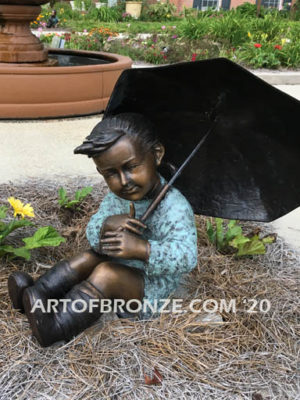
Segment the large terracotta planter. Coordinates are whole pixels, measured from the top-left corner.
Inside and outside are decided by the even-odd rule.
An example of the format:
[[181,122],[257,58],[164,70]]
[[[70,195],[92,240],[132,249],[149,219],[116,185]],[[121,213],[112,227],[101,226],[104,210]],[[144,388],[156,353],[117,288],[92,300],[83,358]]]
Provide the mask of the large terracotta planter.
[[105,109],[114,86],[119,76],[123,70],[131,67],[132,62],[130,58],[114,54],[94,52],[54,49],[49,51],[49,55],[58,54],[81,55],[105,59],[111,62],[104,64],[73,66],[62,67],[58,66],[25,66],[0,64],[0,119],[15,118],[38,118],[83,115],[101,112]]
[[142,4],[142,2],[134,1],[126,1],[126,13],[130,14],[131,16],[135,18],[139,18],[141,14]]

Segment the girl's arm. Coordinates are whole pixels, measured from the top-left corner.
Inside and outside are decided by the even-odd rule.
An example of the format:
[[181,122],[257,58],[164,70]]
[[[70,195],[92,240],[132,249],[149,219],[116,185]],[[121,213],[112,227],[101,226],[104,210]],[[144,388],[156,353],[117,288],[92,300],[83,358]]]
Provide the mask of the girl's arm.
[[178,274],[186,273],[192,270],[197,264],[197,231],[196,231],[194,215],[189,203],[184,198],[172,205],[168,212],[164,213],[164,217],[161,226],[161,240],[149,240],[150,248],[150,254],[145,272],[149,275]]
[[104,198],[100,205],[98,210],[91,218],[87,226],[86,231],[86,235],[89,242],[91,246],[95,251],[99,253],[100,251],[99,242],[100,244],[100,234],[104,221],[110,216],[118,212],[115,210],[120,210],[120,205],[116,197],[112,193],[108,193]]
[[[117,197],[109,193],[103,200],[96,214],[92,216],[87,226],[86,233],[87,238],[91,246],[96,252],[118,257],[129,258],[135,258],[145,260],[148,258],[148,244],[140,237],[143,233],[138,229],[146,228],[146,225],[135,219],[135,211],[134,206],[132,203],[128,214],[121,214],[123,211]],[[104,251],[103,245],[108,244],[105,242],[110,242],[117,236],[118,236],[116,245],[119,245],[119,241],[122,241],[121,249],[111,248],[111,243],[107,250],[115,250],[112,252]],[[123,232],[119,232],[120,228],[124,230]],[[116,250],[122,250],[117,252]]]

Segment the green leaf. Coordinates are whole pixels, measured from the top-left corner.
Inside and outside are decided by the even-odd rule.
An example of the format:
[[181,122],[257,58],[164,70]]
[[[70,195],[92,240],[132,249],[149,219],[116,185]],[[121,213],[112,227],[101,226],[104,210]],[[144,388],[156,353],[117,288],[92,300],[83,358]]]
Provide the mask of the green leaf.
[[234,239],[229,242],[230,246],[237,248],[239,248],[243,245],[248,242],[250,242],[251,239],[250,239],[246,237],[242,234],[237,235]]
[[225,246],[224,237],[223,220],[222,218],[215,218],[216,228],[216,241],[217,249],[220,250]]
[[33,223],[25,219],[20,219],[22,220],[14,220],[7,224],[4,230],[3,229],[0,235],[0,243],[13,231],[19,228],[27,226],[33,226]]
[[29,249],[26,249],[25,245],[24,247],[22,247],[14,249],[14,255],[20,257],[21,257],[27,260],[27,261],[30,260],[31,254]]
[[67,203],[64,207],[67,208],[74,208],[75,205],[79,204],[79,201],[77,200],[72,200],[68,202]]
[[261,239],[264,244],[270,244],[276,241],[276,234],[272,234],[268,235],[264,237]]
[[234,227],[236,225],[237,221],[235,220],[230,220],[228,223],[227,227],[229,228],[227,229],[230,229]]
[[93,188],[88,186],[89,187],[82,188],[81,190],[77,190],[75,194],[75,200],[78,200],[80,202],[87,196],[92,192]]
[[[240,226],[234,225],[236,226],[233,226],[229,229],[227,231],[225,235],[225,239],[226,243],[228,243],[236,237],[242,234],[242,228]],[[228,226],[229,228],[229,223]]]
[[209,241],[213,244],[215,244],[216,236],[216,235],[211,222],[210,220],[206,220],[206,230],[208,237]]
[[13,246],[7,245],[3,245],[1,246],[0,247],[0,256],[2,256],[6,254],[10,254],[14,256],[10,258],[19,257],[21,257],[27,259],[25,260],[30,260],[30,255],[31,257],[30,250],[26,249],[26,247],[14,248]]
[[248,242],[240,245],[237,252],[236,256],[256,255],[259,254],[265,254],[266,250],[264,243],[258,238],[250,238],[252,239]]
[[65,239],[59,235],[57,231],[51,226],[47,226],[45,227],[39,228],[34,234],[32,237],[24,238],[23,240],[27,249],[32,249],[41,247],[46,246],[57,246],[61,244],[63,242],[65,242]]
[[66,192],[66,190],[62,187],[60,187],[58,191],[59,200],[58,201],[61,206],[63,206],[68,203],[68,198]]
[[0,217],[1,219],[6,218],[8,207],[4,206],[0,206]]
[[0,234],[4,231],[7,225],[7,224],[1,221],[0,222]]

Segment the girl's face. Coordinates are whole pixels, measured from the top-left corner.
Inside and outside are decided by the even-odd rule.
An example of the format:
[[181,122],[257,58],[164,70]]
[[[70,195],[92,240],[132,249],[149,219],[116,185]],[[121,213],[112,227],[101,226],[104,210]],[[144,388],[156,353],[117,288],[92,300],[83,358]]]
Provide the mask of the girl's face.
[[109,149],[97,156],[93,158],[99,172],[104,178],[108,186],[113,193],[126,200],[135,201],[143,199],[145,196],[154,197],[160,189],[161,184],[157,170],[157,166],[159,165],[164,154],[164,149],[162,145],[157,145],[154,152],[150,151],[145,152],[139,142],[124,135],[113,145]]

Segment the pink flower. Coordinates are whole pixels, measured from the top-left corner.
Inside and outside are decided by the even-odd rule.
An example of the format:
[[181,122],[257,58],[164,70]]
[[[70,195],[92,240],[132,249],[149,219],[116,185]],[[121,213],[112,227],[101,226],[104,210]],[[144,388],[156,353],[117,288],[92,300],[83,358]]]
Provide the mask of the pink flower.
[[42,32],[43,30],[42,26],[41,28],[40,26],[38,29],[39,32]]
[[87,29],[84,29],[83,32],[86,33],[87,33]]
[[172,39],[176,39],[178,36],[177,35],[173,35],[172,38]]
[[255,43],[254,46],[256,48],[260,48],[263,46],[259,43]]
[[166,29],[166,26],[162,26],[161,29],[164,30]]

